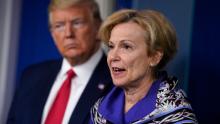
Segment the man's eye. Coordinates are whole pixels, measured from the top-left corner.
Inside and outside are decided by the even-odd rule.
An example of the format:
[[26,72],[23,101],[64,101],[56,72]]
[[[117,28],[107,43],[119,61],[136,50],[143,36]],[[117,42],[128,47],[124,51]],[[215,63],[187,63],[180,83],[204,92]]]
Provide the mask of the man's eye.
[[83,26],[84,25],[84,21],[80,20],[78,21],[74,21],[72,24],[73,28],[79,28]]
[[56,24],[52,26],[52,29],[56,31],[63,31],[65,29],[65,25],[63,24]]
[[60,24],[56,25],[55,24],[54,28],[59,28],[63,26]]

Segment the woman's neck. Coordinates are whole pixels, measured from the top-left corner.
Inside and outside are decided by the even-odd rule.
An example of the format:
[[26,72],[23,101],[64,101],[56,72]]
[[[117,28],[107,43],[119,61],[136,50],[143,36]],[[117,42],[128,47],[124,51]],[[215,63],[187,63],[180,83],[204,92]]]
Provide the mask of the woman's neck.
[[149,90],[153,82],[153,79],[148,79],[150,80],[146,80],[144,83],[140,83],[138,86],[134,87],[125,88],[124,90],[125,96],[125,105],[124,112],[126,113],[139,101],[143,98],[145,97]]

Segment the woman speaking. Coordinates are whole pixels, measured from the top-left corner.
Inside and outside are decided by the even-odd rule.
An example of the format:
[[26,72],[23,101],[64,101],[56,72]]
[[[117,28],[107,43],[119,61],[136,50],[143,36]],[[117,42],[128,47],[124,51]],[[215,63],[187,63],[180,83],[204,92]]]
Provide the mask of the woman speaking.
[[177,79],[168,75],[163,69],[166,65],[173,57],[177,51],[177,40],[175,31],[173,27],[161,12],[150,10],[141,11],[131,10],[121,10],[108,17],[101,27],[99,34],[101,39],[107,43],[109,50],[107,60],[108,64],[115,87],[105,96],[98,100],[91,110],[91,123],[96,124],[138,124],[149,123],[153,124],[182,123],[197,123],[196,117],[192,110],[191,106],[187,100],[184,91],[176,88],[177,83]]

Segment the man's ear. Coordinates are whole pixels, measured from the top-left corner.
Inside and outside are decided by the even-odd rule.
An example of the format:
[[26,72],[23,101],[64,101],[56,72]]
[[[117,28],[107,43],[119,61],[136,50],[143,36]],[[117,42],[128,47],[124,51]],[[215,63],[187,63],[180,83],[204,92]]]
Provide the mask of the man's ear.
[[96,28],[95,26],[96,33],[96,39],[100,39],[98,33],[102,23],[101,21],[96,20],[95,23]]
[[163,51],[161,50],[159,50],[155,52],[151,55],[151,59],[150,66],[152,67],[156,66],[158,63],[159,65],[159,63],[161,60],[163,56]]

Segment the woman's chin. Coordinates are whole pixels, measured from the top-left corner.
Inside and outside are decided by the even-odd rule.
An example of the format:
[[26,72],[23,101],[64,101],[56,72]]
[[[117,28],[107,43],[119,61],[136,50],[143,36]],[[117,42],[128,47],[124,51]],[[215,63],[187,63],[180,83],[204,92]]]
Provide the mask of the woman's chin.
[[113,84],[117,87],[124,87],[125,86],[125,82],[121,81],[114,81],[113,79]]

